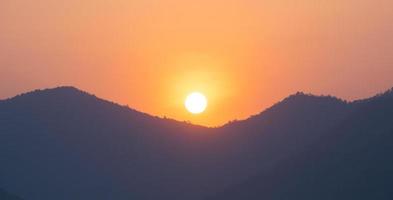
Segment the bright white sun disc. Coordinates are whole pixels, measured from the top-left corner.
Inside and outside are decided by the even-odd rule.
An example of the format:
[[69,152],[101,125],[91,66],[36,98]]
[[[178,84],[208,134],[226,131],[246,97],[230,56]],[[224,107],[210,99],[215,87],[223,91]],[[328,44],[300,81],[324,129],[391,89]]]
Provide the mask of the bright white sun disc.
[[196,114],[202,113],[206,108],[207,106],[207,100],[205,96],[201,93],[197,92],[192,92],[194,93],[189,94],[186,99],[185,102],[185,106],[187,110],[191,113]]

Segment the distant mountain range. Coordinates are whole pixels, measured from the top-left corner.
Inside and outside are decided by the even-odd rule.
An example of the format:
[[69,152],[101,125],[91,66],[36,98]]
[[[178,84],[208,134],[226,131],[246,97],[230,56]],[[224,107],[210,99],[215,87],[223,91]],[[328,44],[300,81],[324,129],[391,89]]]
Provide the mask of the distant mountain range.
[[245,120],[232,122],[217,128],[209,128],[152,116],[101,99],[72,87],[60,87],[52,89],[39,90],[17,96],[0,102],[0,187],[27,200],[129,200],[133,199],[142,200],[164,199],[177,200],[306,200],[393,199],[393,118],[393,89],[368,99],[348,102],[329,96],[316,96],[299,93],[292,95],[261,113]]

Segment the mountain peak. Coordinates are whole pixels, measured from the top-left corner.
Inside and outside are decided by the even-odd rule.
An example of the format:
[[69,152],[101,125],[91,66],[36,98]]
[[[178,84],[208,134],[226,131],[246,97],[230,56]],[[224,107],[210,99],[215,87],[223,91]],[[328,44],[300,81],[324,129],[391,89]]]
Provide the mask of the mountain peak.
[[34,91],[25,94],[34,93],[83,93],[87,94],[87,93],[73,86],[59,86],[59,87],[43,89],[34,90]]
[[72,96],[76,96],[87,95],[92,97],[96,97],[75,87],[71,86],[59,86],[59,87],[43,89],[38,89],[18,95],[5,100],[15,100],[28,99],[36,97],[40,97],[47,96],[45,97],[54,96],[63,97],[68,96],[68,97]]
[[285,118],[289,116],[296,115],[306,115],[312,116],[320,112],[325,112],[339,111],[347,106],[348,102],[333,96],[326,96],[322,95],[320,96],[306,93],[302,92],[297,92],[287,97],[261,112],[255,115],[250,116],[247,120],[231,121],[224,126],[236,124],[239,122],[247,122],[253,121],[260,124],[260,120],[265,120],[273,116],[276,118]]
[[316,95],[308,93],[300,92],[296,92],[296,93],[289,96],[282,101],[282,102],[289,101],[295,101],[302,100],[300,101],[309,100],[328,100],[332,101],[345,103],[346,101],[330,95]]
[[313,106],[318,107],[322,106],[323,107],[327,105],[342,105],[347,104],[347,101],[338,98],[333,96],[327,96],[323,95],[319,96],[317,95],[309,94],[302,92],[298,92],[296,93],[291,95],[287,97],[281,101],[277,103],[263,112],[262,113],[268,112],[271,110],[283,109],[283,108],[287,109],[288,107],[292,107],[297,108]]
[[58,86],[60,87],[50,88],[46,90],[61,90],[76,91],[81,91],[81,90],[73,86]]

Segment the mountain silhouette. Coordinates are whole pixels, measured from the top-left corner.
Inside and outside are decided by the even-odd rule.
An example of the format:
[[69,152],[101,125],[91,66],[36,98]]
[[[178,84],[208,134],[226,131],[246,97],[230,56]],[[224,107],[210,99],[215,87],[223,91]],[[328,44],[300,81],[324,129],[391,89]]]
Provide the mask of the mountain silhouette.
[[[322,130],[322,135],[305,148],[270,168],[260,168],[259,174],[248,179],[248,180],[228,188],[208,199],[224,199],[228,200],[241,199],[268,199],[272,200],[279,199],[300,199],[307,200],[318,199],[322,200],[341,199],[393,199],[393,191],[389,188],[393,181],[393,160],[390,156],[393,152],[393,96],[393,91],[389,90],[385,93],[369,99],[347,103],[342,103],[341,111],[343,111],[333,123]],[[298,118],[305,119],[300,115]]]
[[55,89],[38,90],[0,101],[0,187],[15,192],[26,200],[107,199],[121,200],[138,199],[146,200],[155,199],[191,200],[214,199],[219,200],[248,199],[393,199],[389,186],[393,181],[393,159],[389,157],[393,151],[392,139],[393,129],[393,90],[368,99],[348,102],[329,96],[316,96],[300,93],[292,95],[259,114],[244,120],[231,122],[219,128],[208,128],[174,120],[155,117],[96,97],[73,87],[60,87]]

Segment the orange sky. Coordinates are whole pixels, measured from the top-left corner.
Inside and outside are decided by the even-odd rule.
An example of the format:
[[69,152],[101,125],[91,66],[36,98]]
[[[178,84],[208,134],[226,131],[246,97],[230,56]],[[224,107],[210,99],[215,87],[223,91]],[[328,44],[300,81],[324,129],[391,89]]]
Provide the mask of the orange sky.
[[[317,94],[332,94],[349,100],[369,96],[393,86],[393,1],[389,0],[202,0],[195,1],[181,0],[56,0],[0,0],[0,98],[10,97],[29,90],[64,85],[73,85],[96,95],[154,115],[163,116],[211,126],[219,125],[233,119],[242,119],[261,111],[289,94],[300,90]],[[184,98],[191,90],[206,93],[209,103],[207,111],[203,115],[193,116],[186,112],[183,105]]]

